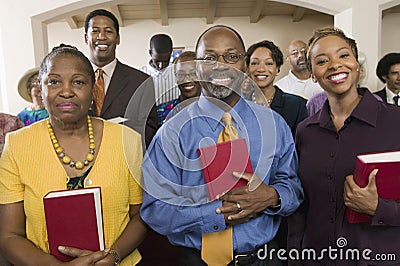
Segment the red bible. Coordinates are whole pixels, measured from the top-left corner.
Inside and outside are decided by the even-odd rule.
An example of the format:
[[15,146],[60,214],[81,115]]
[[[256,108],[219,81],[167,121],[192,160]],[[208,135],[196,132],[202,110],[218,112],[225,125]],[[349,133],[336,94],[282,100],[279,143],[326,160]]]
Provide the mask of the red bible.
[[234,172],[242,172],[253,173],[252,167],[246,142],[244,138],[234,140],[220,143],[204,147],[198,149],[198,152],[202,168],[204,178],[209,194],[209,200],[215,200],[218,195],[235,188],[247,185],[247,181],[243,179],[238,179],[231,174]]
[[[377,191],[380,198],[383,198],[396,200],[400,200],[400,151],[393,152],[387,152],[358,155],[356,159],[356,163],[354,173],[354,179],[357,185],[364,188],[368,183],[371,170],[378,169],[378,172],[376,176],[376,181]],[[372,218],[366,214],[357,212],[348,208],[347,207],[346,213],[347,219],[349,223],[371,222]]]
[[57,251],[59,246],[67,246],[94,251],[103,250],[104,246],[103,223],[102,214],[101,191],[99,187],[79,189],[56,191],[49,192],[43,199],[47,230],[50,254],[54,256],[59,260],[65,262],[74,259]]

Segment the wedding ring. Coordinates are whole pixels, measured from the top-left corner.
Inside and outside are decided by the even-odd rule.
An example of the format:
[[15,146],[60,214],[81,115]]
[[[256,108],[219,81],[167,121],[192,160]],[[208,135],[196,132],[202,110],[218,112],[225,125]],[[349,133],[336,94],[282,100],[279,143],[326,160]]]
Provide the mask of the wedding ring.
[[236,202],[236,205],[239,211],[242,210],[239,202]]

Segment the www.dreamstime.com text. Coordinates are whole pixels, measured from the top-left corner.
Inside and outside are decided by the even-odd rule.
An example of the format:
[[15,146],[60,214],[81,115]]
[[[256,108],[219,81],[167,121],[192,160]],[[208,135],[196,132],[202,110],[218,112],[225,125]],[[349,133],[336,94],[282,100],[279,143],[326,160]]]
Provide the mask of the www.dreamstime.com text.
[[276,256],[280,261],[289,260],[312,261],[324,260],[341,261],[357,261],[361,260],[368,261],[396,261],[396,254],[388,253],[379,253],[373,254],[372,250],[367,248],[361,250],[354,248],[346,248],[348,239],[341,237],[336,240],[337,248],[330,246],[319,251],[311,248],[306,248],[301,250],[293,249],[286,250],[284,249],[273,249],[275,248],[268,249],[268,245],[266,243],[263,248],[258,250],[257,255],[260,260],[271,259]]

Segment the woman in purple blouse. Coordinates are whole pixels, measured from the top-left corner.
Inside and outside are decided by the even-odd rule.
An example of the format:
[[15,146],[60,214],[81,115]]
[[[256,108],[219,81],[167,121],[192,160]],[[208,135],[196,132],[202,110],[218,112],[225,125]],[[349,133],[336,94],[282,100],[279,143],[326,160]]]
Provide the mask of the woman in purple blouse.
[[[365,88],[358,87],[360,72],[356,42],[344,34],[341,30],[333,28],[324,28],[316,31],[309,41],[307,53],[307,63],[313,78],[325,91],[327,99],[319,114],[308,118],[301,123],[297,129],[296,144],[299,157],[299,174],[307,199],[293,216],[289,217],[288,250],[296,249],[299,255],[290,257],[292,265],[400,265],[400,202],[390,199],[381,198],[377,193],[375,178],[376,173],[372,172],[369,177],[369,183],[364,189],[357,186],[353,180],[355,161],[358,154],[395,150],[400,150],[398,130],[400,123],[400,108],[380,102]],[[367,214],[372,217],[372,222],[364,223],[349,223],[346,218],[346,207]],[[297,253],[292,251],[292,255]]]

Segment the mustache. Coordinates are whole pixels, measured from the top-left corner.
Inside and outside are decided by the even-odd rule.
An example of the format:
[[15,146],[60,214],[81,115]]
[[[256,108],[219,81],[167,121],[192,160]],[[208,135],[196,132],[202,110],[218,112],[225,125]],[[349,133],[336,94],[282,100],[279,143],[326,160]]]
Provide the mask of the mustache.
[[296,62],[296,63],[298,66],[301,62],[302,64],[305,63],[305,59],[298,59]]

